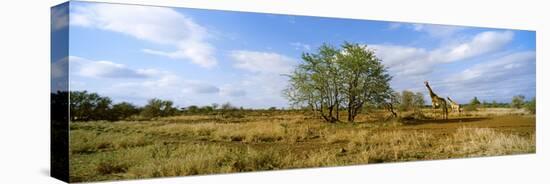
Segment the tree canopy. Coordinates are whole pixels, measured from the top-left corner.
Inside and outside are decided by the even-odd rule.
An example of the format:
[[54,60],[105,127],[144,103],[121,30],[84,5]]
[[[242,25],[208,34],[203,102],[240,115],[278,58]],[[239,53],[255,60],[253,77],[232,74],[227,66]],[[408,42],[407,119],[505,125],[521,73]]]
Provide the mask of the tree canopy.
[[329,122],[334,122],[339,121],[340,108],[347,110],[347,120],[351,123],[366,105],[379,105],[387,102],[391,96],[392,90],[389,84],[391,77],[387,72],[380,59],[376,57],[374,51],[363,45],[345,42],[340,49],[324,43],[315,53],[302,53],[302,61],[289,76],[289,86],[285,89],[284,94],[293,106],[297,106],[308,107],[319,115],[325,120]]

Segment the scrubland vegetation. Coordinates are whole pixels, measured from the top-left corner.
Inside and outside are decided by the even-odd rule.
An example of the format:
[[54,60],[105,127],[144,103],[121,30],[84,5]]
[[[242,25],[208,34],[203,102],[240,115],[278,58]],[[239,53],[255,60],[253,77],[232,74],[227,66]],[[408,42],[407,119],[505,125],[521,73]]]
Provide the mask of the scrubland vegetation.
[[[266,110],[262,111],[245,111],[241,117],[223,119],[215,115],[180,115],[145,121],[107,121],[73,122],[70,127],[70,172],[72,181],[96,181],[112,179],[127,179],[163,176],[175,176],[252,171],[378,163],[388,162],[486,156],[531,153],[535,153],[535,117],[526,111],[507,108],[490,108],[467,113],[463,118],[451,116],[447,121],[430,119],[407,122],[396,119],[389,121],[372,121],[379,117],[383,117],[388,113],[384,111],[372,116],[357,116],[358,123],[326,123],[321,119],[306,115],[299,111]],[[421,109],[428,117],[431,109]]]

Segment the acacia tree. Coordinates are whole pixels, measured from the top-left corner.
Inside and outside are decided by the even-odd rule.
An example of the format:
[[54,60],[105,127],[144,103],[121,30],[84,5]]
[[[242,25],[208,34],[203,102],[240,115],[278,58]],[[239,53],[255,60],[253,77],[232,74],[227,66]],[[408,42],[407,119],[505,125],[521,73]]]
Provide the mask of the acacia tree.
[[296,67],[294,71],[289,75],[289,86],[285,89],[284,94],[293,106],[306,106],[318,114],[325,120],[329,122],[334,122],[339,121],[339,112],[342,107],[348,112],[347,120],[352,123],[355,118],[361,111],[365,105],[372,105],[376,106],[385,103],[390,99],[392,90],[389,85],[391,78],[387,73],[385,67],[381,64],[379,60],[375,55],[373,51],[361,45],[346,42],[338,49],[329,45],[325,44],[319,48],[317,53],[306,53],[302,54],[302,63]]
[[306,106],[321,116],[325,120],[329,122],[334,122],[339,120],[339,110],[342,97],[340,94],[340,81],[337,72],[339,71],[338,64],[336,60],[338,50],[330,45],[324,44],[318,49],[319,53],[306,53],[302,54],[303,63],[297,66],[289,78],[290,85],[284,91],[285,96],[287,97],[293,106]]
[[374,51],[369,49],[365,46],[346,42],[342,46],[342,50],[338,54],[337,59],[340,71],[335,74],[341,76],[341,88],[346,100],[348,115],[348,121],[353,122],[356,117],[367,103],[370,105],[378,105],[383,103],[390,99],[392,90],[389,85],[391,78],[384,67],[381,63],[381,60],[376,57]]

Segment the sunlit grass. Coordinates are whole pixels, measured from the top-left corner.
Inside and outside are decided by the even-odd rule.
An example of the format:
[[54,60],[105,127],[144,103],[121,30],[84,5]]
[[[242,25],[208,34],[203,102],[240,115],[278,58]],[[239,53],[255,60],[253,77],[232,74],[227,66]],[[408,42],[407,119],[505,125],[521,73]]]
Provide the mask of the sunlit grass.
[[[71,181],[97,181],[115,179],[128,179],[167,176],[178,176],[297,168],[348,165],[387,162],[471,157],[529,153],[535,153],[534,117],[517,115],[499,118],[495,113],[509,116],[509,112],[501,112],[497,109],[489,111],[494,118],[478,122],[416,125],[408,125],[394,121],[371,121],[372,117],[362,116],[358,119],[370,121],[355,123],[326,123],[317,118],[312,118],[299,113],[254,113],[238,119],[227,121],[208,115],[179,116],[163,118],[149,121],[92,122],[72,123],[70,137],[70,167]],[[523,123],[533,127],[529,129],[509,129],[515,123]],[[501,121],[507,128],[500,129],[499,125]],[[487,127],[489,122],[493,128]]]

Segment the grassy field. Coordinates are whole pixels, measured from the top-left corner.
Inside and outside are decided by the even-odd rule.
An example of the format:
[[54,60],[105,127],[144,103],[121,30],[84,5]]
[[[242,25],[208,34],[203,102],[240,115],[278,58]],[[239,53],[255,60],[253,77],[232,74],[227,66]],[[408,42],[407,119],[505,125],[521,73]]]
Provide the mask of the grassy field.
[[257,111],[245,113],[244,117],[224,118],[214,115],[187,115],[156,119],[151,121],[75,122],[70,125],[70,178],[72,182],[144,178],[166,176],[178,176],[298,168],[363,164],[406,161],[535,153],[535,116],[522,111],[504,108],[494,108],[460,114],[452,114],[448,120],[434,119],[430,109],[423,109],[426,119],[398,120],[381,121],[387,114],[359,115],[357,123],[327,123],[299,112],[285,111]]

